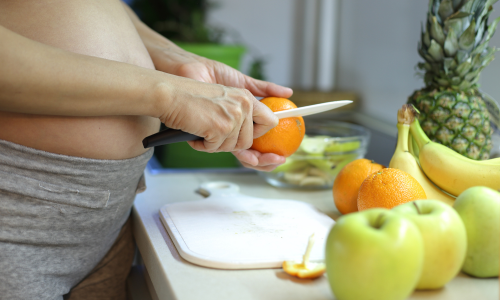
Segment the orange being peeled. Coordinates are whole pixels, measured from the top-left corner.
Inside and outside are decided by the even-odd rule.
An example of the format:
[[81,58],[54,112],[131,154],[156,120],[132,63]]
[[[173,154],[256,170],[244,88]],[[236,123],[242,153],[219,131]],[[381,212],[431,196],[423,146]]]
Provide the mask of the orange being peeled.
[[[259,138],[254,139],[251,149],[257,150],[262,153],[273,153],[287,157],[294,153],[299,147],[305,135],[305,125],[302,117],[291,117],[289,118],[280,119],[278,125]],[[270,108],[274,112],[297,108],[297,106],[291,101],[285,98],[272,97],[268,97],[261,100],[261,102]]]

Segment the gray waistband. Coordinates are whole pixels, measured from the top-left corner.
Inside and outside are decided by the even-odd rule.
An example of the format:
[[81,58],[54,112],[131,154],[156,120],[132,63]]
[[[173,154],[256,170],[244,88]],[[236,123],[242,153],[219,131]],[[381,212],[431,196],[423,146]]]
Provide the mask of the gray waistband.
[[134,158],[119,160],[106,160],[85,158],[56,154],[31,148],[17,144],[8,141],[0,140],[0,171],[12,173],[53,184],[61,184],[74,185],[75,188],[92,186],[94,188],[104,190],[110,189],[110,183],[114,189],[129,184],[128,177],[134,176],[137,168],[144,168],[153,153],[153,148]]

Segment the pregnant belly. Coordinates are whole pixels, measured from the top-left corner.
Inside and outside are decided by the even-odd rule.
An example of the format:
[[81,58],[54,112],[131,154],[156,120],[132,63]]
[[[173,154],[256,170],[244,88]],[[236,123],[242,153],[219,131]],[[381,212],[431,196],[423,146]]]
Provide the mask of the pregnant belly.
[[135,157],[145,152],[141,142],[143,138],[158,131],[159,127],[159,120],[150,117],[136,116],[90,117],[59,117],[0,113],[0,139],[9,141],[44,151],[72,156],[100,159],[123,159]]
[[[78,53],[127,63],[153,69],[154,65],[145,47],[135,29],[120,0],[101,0],[97,1],[61,0],[57,1],[35,0],[25,1],[0,1],[0,25],[28,38],[55,47]],[[141,142],[144,137],[158,131],[160,123],[157,119],[144,116],[80,117],[60,117],[17,114],[0,112],[0,139],[6,140],[37,149],[65,155],[102,159],[123,159],[137,156],[145,152]]]

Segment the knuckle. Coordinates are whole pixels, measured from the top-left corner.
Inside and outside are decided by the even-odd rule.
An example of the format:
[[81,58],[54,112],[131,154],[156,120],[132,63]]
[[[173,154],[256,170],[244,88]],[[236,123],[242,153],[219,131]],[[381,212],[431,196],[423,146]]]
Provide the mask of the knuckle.
[[243,91],[247,98],[247,100],[251,100],[253,98],[253,94],[247,89],[243,89]]
[[203,64],[200,62],[196,61],[194,62],[190,62],[182,64],[183,65],[178,66],[177,71],[177,72],[179,75],[180,76],[186,77],[186,76],[191,74],[193,70],[199,69]]
[[220,130],[221,134],[225,136],[229,135],[233,130],[233,126],[229,122],[225,122],[221,125]]
[[218,121],[216,122],[214,122],[212,126],[213,126],[214,136],[216,136],[221,137],[221,136],[225,137],[230,131],[230,125],[228,122]]
[[241,120],[243,118],[244,114],[244,113],[241,107],[238,107],[234,109],[233,110],[231,113],[232,117],[237,120]]

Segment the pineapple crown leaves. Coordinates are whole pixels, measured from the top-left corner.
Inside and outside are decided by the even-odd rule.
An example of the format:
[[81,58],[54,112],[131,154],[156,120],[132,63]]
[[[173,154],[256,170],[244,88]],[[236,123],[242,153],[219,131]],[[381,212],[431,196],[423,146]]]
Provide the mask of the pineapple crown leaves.
[[426,61],[417,65],[418,69],[425,72],[424,79],[426,86],[434,88],[439,87],[450,87],[455,89],[464,90],[475,86],[479,78],[480,73],[494,58],[494,53],[498,50],[494,47],[489,47],[488,44],[500,21],[500,16],[488,25],[488,18],[493,9],[492,5],[499,0],[429,0],[429,10],[425,27],[422,23],[421,38],[418,48],[419,55]]

